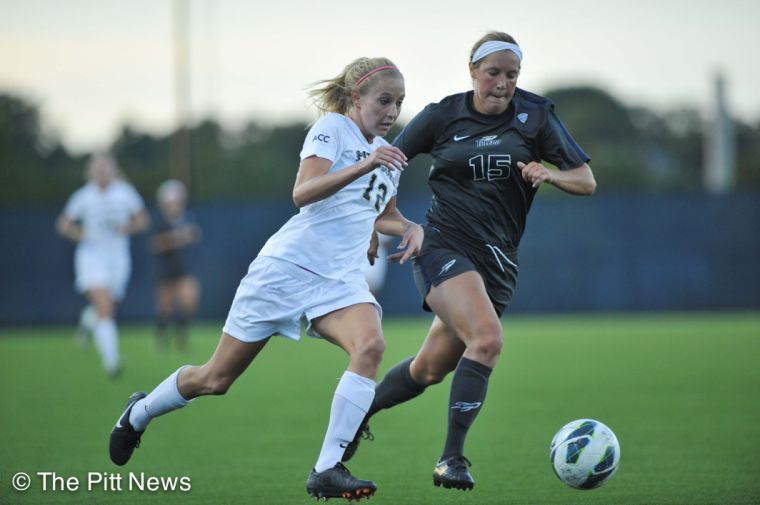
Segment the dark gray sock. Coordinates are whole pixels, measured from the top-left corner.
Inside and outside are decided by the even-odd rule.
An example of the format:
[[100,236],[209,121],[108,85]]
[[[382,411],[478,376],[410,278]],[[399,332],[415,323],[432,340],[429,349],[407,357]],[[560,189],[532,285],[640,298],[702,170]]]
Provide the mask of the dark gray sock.
[[415,356],[411,356],[397,364],[387,372],[380,383],[376,386],[374,399],[367,414],[367,418],[380,410],[392,407],[409,400],[419,395],[425,390],[426,386],[418,384],[411,376],[410,369],[410,365]]
[[156,321],[156,335],[159,345],[166,345],[168,337],[167,333],[168,331],[169,321],[167,318],[159,317]]
[[448,429],[446,441],[441,459],[457,455],[463,455],[464,442],[468,431],[480,410],[486,395],[489,377],[492,369],[478,362],[462,357],[454,373],[451,388],[448,415]]
[[179,349],[184,351],[187,350],[188,342],[188,336],[189,318],[185,316],[181,315],[176,319],[176,338]]

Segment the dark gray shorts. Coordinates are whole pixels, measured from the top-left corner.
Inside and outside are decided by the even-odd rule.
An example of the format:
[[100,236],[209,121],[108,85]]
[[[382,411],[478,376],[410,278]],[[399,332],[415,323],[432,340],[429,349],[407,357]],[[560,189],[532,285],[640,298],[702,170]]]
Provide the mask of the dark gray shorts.
[[514,293],[518,274],[517,251],[504,251],[496,247],[485,245],[479,250],[470,244],[464,244],[446,236],[438,229],[425,225],[424,227],[425,236],[420,253],[413,259],[413,269],[415,283],[423,299],[423,309],[430,312],[430,308],[424,300],[431,289],[446,280],[468,271],[477,271],[481,276],[493,306],[499,316],[507,309]]

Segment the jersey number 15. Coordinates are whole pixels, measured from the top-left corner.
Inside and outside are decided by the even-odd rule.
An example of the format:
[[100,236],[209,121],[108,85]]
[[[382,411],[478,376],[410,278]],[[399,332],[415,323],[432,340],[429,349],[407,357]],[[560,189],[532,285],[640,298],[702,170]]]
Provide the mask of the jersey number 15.
[[511,155],[507,154],[491,154],[487,155],[481,155],[475,156],[469,159],[469,165],[473,170],[473,181],[486,180],[490,181],[508,178],[510,174],[511,166]]

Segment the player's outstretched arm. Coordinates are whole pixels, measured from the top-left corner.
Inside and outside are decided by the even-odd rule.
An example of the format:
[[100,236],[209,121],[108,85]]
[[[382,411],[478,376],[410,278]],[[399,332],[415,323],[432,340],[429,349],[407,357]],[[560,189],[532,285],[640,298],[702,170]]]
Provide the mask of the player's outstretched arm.
[[388,256],[388,261],[397,261],[402,264],[419,253],[424,237],[424,233],[422,227],[418,224],[406,219],[398,209],[396,205],[396,197],[394,196],[388,203],[382,213],[375,222],[375,230],[381,233],[388,235],[402,236],[402,239],[398,246],[399,251]]
[[593,194],[596,188],[596,182],[592,172],[588,164],[584,164],[578,167],[568,170],[551,170],[547,168],[542,164],[538,162],[531,162],[527,164],[518,161],[517,166],[521,171],[523,179],[527,182],[530,182],[535,189],[542,183],[549,183],[566,192],[577,195],[589,195]]
[[150,226],[151,222],[150,218],[145,209],[142,209],[131,215],[128,222],[121,230],[121,232],[127,235],[133,235],[138,234],[146,230]]
[[56,221],[56,231],[63,237],[77,244],[82,239],[83,233],[82,227],[73,219],[63,212]]

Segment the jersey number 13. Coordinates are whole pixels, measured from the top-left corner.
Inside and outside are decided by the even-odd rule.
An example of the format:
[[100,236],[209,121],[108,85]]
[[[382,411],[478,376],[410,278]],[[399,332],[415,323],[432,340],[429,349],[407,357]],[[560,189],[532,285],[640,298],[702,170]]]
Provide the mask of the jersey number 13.
[[377,176],[374,172],[371,177],[368,185],[365,189],[361,197],[372,204],[374,199],[374,206],[377,212],[380,212],[381,206],[385,201],[388,189],[385,183],[380,183],[375,189],[375,184],[377,180]]

